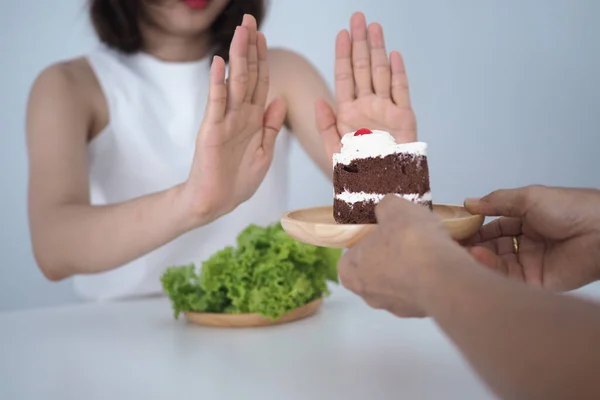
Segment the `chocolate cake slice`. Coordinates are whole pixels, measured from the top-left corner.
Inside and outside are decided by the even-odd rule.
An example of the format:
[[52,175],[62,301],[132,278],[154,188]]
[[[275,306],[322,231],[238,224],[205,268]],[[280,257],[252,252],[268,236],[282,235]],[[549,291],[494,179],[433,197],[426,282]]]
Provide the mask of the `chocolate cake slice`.
[[342,151],[333,156],[334,172],[333,171],[334,201],[333,207],[335,222],[343,224],[376,224],[375,207],[386,194],[393,194],[405,199],[432,209],[432,203],[427,156],[427,144],[422,142],[397,144],[389,132],[364,129],[346,134],[342,139]]

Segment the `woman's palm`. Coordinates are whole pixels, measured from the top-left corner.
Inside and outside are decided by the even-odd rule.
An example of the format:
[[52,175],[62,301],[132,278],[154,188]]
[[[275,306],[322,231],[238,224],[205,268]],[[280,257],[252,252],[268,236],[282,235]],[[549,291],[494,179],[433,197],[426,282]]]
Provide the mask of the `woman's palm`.
[[225,64],[223,59],[215,57],[211,69],[210,90],[206,113],[197,141],[194,163],[188,182],[192,187],[197,197],[202,199],[202,207],[215,210],[217,214],[224,214],[230,211],[253,195],[266,175],[272,160],[276,136],[282,126],[285,115],[285,104],[280,100],[274,101],[265,109],[268,93],[268,67],[266,42],[264,36],[256,30],[256,21],[252,16],[246,16],[241,27],[236,30],[230,47],[230,74],[225,82]]
[[335,91],[337,115],[328,103],[322,100],[316,104],[317,122],[329,157],[340,150],[342,135],[362,128],[384,130],[390,132],[399,143],[417,141],[416,118],[411,107],[406,72],[400,52],[392,52],[388,59],[381,25],[374,23],[367,27],[363,13],[355,13],[351,19],[351,33],[345,30],[340,32],[336,40]]
[[406,109],[397,107],[391,100],[382,98],[374,94],[352,100],[354,101],[338,104],[337,123],[338,132],[351,132],[364,127],[368,127],[372,129],[384,130],[392,133],[395,139],[400,143],[415,141],[417,136],[416,129],[416,119],[414,113],[410,108]]

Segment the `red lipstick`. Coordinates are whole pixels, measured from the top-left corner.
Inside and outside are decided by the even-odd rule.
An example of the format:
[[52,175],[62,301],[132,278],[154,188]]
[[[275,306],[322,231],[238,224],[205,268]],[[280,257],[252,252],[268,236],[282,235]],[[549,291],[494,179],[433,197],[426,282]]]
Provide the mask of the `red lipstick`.
[[183,0],[184,3],[189,7],[193,9],[202,9],[206,8],[209,4],[211,0]]

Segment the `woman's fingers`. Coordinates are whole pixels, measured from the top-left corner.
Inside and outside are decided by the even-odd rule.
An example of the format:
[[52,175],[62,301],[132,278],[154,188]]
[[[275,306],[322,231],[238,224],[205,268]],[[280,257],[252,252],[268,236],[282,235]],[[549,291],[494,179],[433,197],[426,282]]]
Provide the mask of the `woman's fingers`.
[[391,72],[385,45],[383,30],[380,24],[374,23],[369,25],[368,30],[368,34],[370,50],[372,81],[375,92],[379,97],[388,99],[391,95]]
[[281,99],[279,98],[272,101],[265,111],[263,120],[264,128],[262,147],[267,155],[272,155],[274,150],[275,140],[283,125],[286,114],[286,103]]
[[248,63],[249,43],[249,33],[247,28],[242,26],[238,26],[234,34],[231,44],[229,53],[230,63],[230,67],[229,76],[227,80],[228,94],[228,101],[227,108],[230,110],[239,110],[243,103],[248,91],[249,81]]
[[355,99],[355,86],[352,63],[352,47],[350,35],[347,30],[343,30],[337,35],[335,49],[335,96],[338,103],[348,102]]
[[407,109],[411,107],[407,75],[406,72],[404,62],[399,52],[393,51],[390,55],[391,75],[392,73],[391,84],[392,99],[398,107]]
[[253,94],[252,103],[264,107],[268,98],[269,86],[269,70],[266,38],[262,32],[257,32],[257,46],[258,72],[256,86]]
[[248,73],[248,87],[244,101],[248,103],[252,102],[254,92],[256,87],[258,76],[258,61],[257,38],[257,23],[253,15],[245,14],[243,18],[242,25],[247,29],[249,38],[248,43],[249,44],[248,51],[247,65]]
[[340,151],[341,146],[339,134],[336,127],[336,119],[335,114],[331,106],[327,101],[320,99],[315,103],[315,112],[317,124],[317,127],[321,133],[322,141],[328,156]]
[[214,56],[210,71],[209,92],[206,110],[206,121],[212,123],[219,123],[224,119],[227,106],[227,88],[225,82],[225,61],[220,56]]
[[369,48],[367,38],[367,30],[365,16],[361,13],[355,13],[351,19],[352,56],[353,71],[357,97],[365,96],[373,93],[371,73],[371,64]]

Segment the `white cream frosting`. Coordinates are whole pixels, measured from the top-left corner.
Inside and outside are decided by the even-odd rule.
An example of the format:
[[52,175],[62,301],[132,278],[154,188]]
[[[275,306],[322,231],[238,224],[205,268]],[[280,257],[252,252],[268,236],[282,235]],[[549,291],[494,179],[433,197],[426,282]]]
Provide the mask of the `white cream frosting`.
[[[352,204],[359,202],[368,201],[377,203],[382,200],[386,195],[379,193],[353,192],[345,191],[341,193],[334,196],[336,199]],[[427,192],[422,195],[417,193],[403,194],[393,194],[396,196],[407,200],[413,202],[421,202],[432,201],[432,197],[431,192]]]
[[356,159],[374,157],[384,157],[391,154],[399,153],[417,155],[426,155],[427,148],[427,144],[423,142],[414,142],[398,144],[389,132],[378,130],[372,130],[373,133],[364,135],[354,136],[354,132],[347,133],[341,138],[342,148],[340,152],[333,155],[333,159],[334,165],[338,163],[345,164],[349,164],[352,160]]

